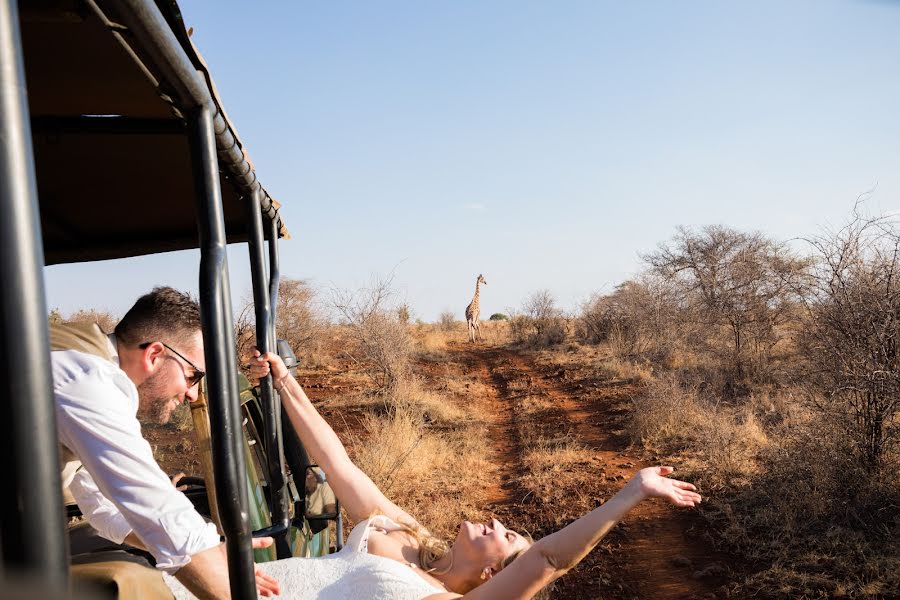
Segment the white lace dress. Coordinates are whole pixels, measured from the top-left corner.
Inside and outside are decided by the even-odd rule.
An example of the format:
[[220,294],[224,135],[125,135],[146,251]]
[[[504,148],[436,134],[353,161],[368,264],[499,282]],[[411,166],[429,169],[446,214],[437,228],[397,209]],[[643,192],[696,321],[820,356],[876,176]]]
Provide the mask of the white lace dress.
[[[378,515],[357,524],[349,536],[346,544],[340,552],[321,558],[291,558],[260,564],[261,569],[279,582],[282,594],[278,598],[290,599],[345,600],[356,600],[362,598],[373,600],[419,600],[430,595],[447,591],[428,583],[410,567],[392,559],[374,555],[368,553],[368,537],[373,528],[395,529],[398,525],[385,516]],[[178,600],[196,598],[173,577],[165,575],[166,582]]]

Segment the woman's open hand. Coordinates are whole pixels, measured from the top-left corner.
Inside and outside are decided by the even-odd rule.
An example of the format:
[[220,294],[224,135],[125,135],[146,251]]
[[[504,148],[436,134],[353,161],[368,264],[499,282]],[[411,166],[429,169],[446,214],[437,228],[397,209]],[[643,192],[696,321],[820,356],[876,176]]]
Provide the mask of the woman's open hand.
[[[254,565],[254,570],[257,592],[260,596],[269,597],[280,595],[280,587],[276,579],[266,574],[260,569],[258,565]],[[262,549],[271,547],[275,541],[270,537],[262,537],[260,538],[252,538],[252,549]]]
[[701,496],[695,492],[696,488],[693,484],[666,477],[675,470],[667,465],[641,469],[628,484],[638,488],[644,497],[657,497],[665,499],[680,507],[693,507],[701,502]]

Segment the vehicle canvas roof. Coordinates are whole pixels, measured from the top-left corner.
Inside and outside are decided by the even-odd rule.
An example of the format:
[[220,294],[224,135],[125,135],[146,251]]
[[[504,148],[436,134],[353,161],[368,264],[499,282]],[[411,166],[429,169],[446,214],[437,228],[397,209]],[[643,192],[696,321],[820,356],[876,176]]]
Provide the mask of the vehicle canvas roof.
[[[117,18],[115,1],[40,0],[21,4],[21,26],[45,260],[46,264],[101,260],[198,247],[194,170],[185,115],[192,107],[183,105],[152,48],[145,48]],[[245,206],[241,199],[258,186],[263,216],[276,220],[280,238],[289,236],[278,212],[279,206],[256,181],[255,169],[223,108],[205,64],[193,45],[174,0],[159,0],[155,3],[192,66],[201,72],[224,125],[216,130],[226,234],[229,243],[247,239]]]

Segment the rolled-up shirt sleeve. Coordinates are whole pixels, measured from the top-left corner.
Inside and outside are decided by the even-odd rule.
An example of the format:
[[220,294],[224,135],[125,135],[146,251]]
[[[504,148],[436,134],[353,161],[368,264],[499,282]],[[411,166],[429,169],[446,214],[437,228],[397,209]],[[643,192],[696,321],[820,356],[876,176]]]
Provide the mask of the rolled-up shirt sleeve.
[[[89,377],[74,376],[67,381],[55,381],[57,420],[60,442],[76,454],[89,474],[94,491],[85,493],[95,510],[87,506],[88,520],[106,537],[124,538],[125,523],[140,539],[155,558],[159,569],[172,573],[189,562],[191,556],[219,544],[220,537],[214,525],[205,521],[185,496],[175,488],[155,460],[149,443],[144,439],[136,416],[137,393],[122,371],[111,365],[92,370]],[[107,500],[107,505],[96,498],[98,494]]]
[[81,469],[75,475],[69,487],[71,493],[83,515],[91,525],[103,537],[116,543],[121,544],[132,530],[131,526],[115,505],[101,493],[90,475],[85,469]]

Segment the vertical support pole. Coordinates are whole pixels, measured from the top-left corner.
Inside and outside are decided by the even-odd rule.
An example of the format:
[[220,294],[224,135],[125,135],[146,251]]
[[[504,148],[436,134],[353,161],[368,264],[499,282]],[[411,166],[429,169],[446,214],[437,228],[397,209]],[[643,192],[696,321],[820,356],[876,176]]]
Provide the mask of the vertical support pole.
[[336,506],[337,514],[336,520],[335,539],[336,537],[335,546],[336,550],[338,551],[342,550],[343,546],[343,537],[344,539],[343,528],[342,515],[340,506],[339,501]]
[[278,225],[276,219],[267,219],[266,224],[268,243],[269,269],[269,294],[272,310],[269,333],[273,349],[276,344],[276,334],[277,306],[280,281],[280,272],[278,248]]
[[[300,499],[294,506],[295,513],[294,518],[295,523],[301,522],[305,517],[305,470],[310,462],[306,451],[292,427],[286,432],[281,424],[285,421],[291,422],[282,408],[277,414],[279,425],[279,429],[282,433],[283,446],[286,460],[291,469],[294,482],[298,488]],[[277,333],[276,329],[278,308],[277,304],[280,281],[280,261],[278,247],[279,231],[277,218],[265,220],[266,236],[268,243],[269,271],[269,293],[272,306],[272,315],[269,332],[272,347],[277,349]]]
[[[260,395],[264,418],[264,439],[267,461],[267,477],[269,485],[273,530],[278,558],[286,558],[292,555],[288,539],[290,500],[286,477],[282,432],[280,419],[281,403],[273,388],[272,377],[268,376],[260,382]],[[248,242],[256,325],[256,345],[262,353],[276,350],[272,334],[273,328],[272,311],[266,274],[265,252],[259,196],[260,192],[258,188],[246,198],[246,214],[249,227]]]
[[[265,223],[268,242],[269,272],[269,295],[271,306],[271,314],[270,325],[268,333],[272,350],[277,350],[277,333],[276,329],[278,306],[277,307],[280,281],[280,262],[278,248],[278,241],[279,233],[277,219],[267,219]],[[276,412],[277,426],[279,431],[283,432],[284,412],[283,408]],[[288,436],[288,440],[297,437],[295,432],[291,431],[292,435]],[[282,441],[286,436],[282,435]],[[295,473],[294,478],[299,476]]]
[[4,570],[11,574],[20,573],[63,593],[67,586],[68,564],[68,547],[65,535],[55,412],[49,363],[50,351],[42,270],[44,261],[38,217],[38,207],[19,22],[16,0],[0,0],[0,215],[0,237],[3,247],[0,253],[0,340],[3,350],[0,355],[0,398],[4,399],[4,414],[0,422],[0,448],[4,481],[0,511],[0,533]]
[[211,436],[216,492],[219,505],[219,515],[226,540],[231,594],[234,599],[248,600],[257,598],[248,511],[249,503],[246,486],[247,477],[236,368],[237,360],[233,339],[233,321],[226,251],[226,238],[213,123],[213,106],[208,104],[193,110],[188,118],[197,197],[199,236],[201,251],[200,280],[200,304],[207,373],[207,385],[210,408]]
[[[277,352],[277,335],[276,331],[277,307],[280,279],[280,262],[278,250],[278,230],[277,221],[273,219],[267,219],[266,223],[268,238],[269,276],[269,295],[271,306],[271,317],[268,332],[271,348]],[[284,411],[280,406],[279,398],[279,409],[275,414],[278,432],[283,432]],[[291,437],[295,439],[296,435],[293,431]]]

